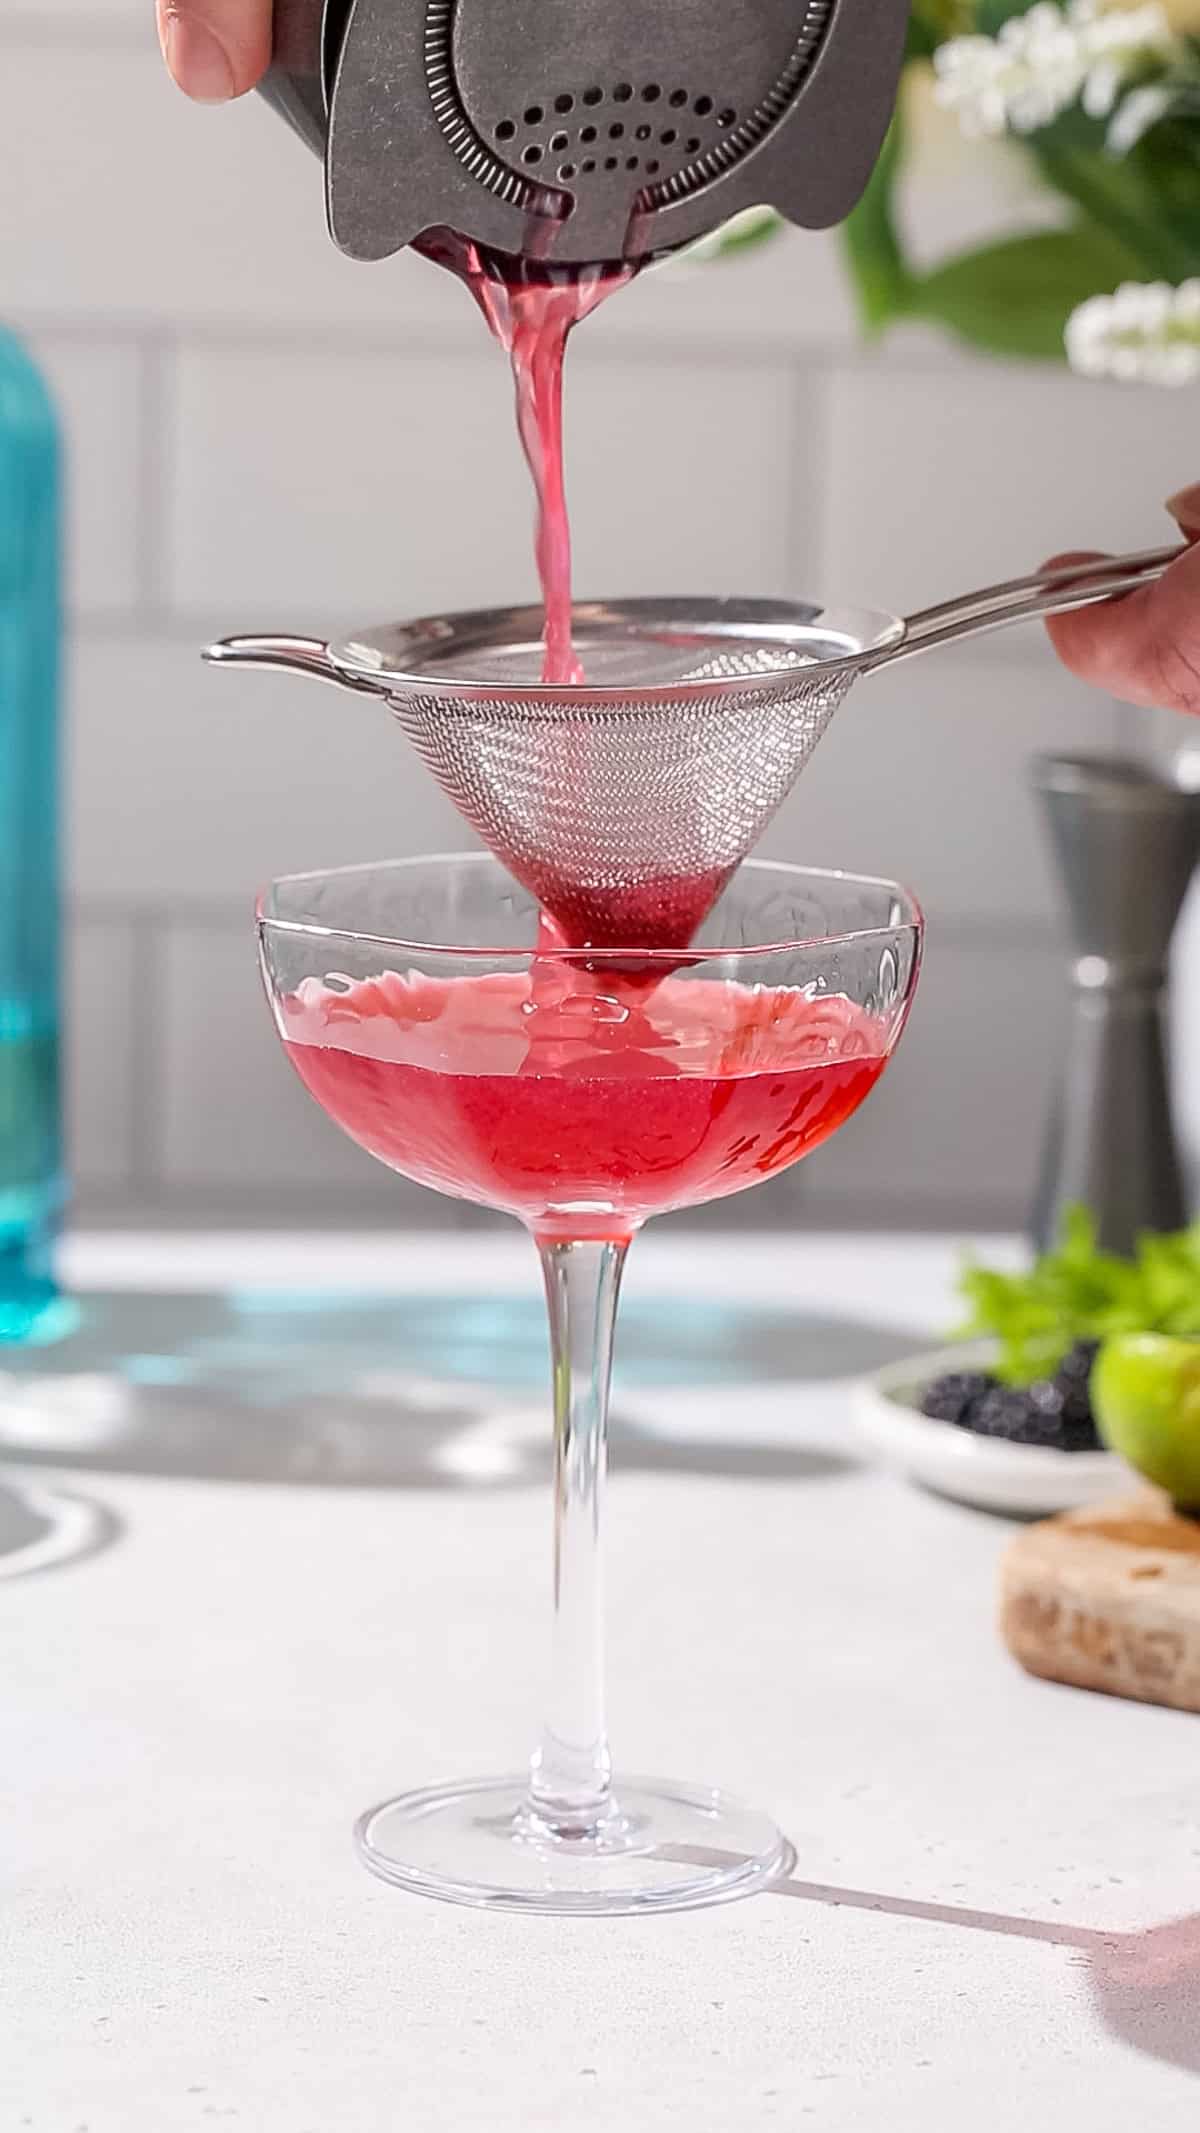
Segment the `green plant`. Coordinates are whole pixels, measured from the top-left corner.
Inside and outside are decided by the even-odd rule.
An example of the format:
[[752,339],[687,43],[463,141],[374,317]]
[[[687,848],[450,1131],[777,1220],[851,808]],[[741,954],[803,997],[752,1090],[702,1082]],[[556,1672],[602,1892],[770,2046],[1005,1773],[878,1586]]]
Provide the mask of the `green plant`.
[[1098,1249],[1092,1216],[1079,1206],[1068,1213],[1058,1245],[1038,1257],[1029,1271],[1012,1274],[972,1264],[964,1270],[960,1285],[970,1313],[964,1334],[995,1338],[999,1350],[995,1373],[1008,1383],[1025,1384],[1050,1375],[1077,1342],[1153,1333],[1181,1336],[1200,1336],[1200,1224],[1173,1234],[1150,1233],[1141,1237],[1129,1259]]
[[[909,158],[905,110],[914,100],[904,91],[874,176],[843,229],[843,244],[864,331],[874,337],[901,320],[924,320],[989,353],[1028,359],[1069,359],[1080,371],[1174,383],[1200,376],[1200,44],[1155,0],[1115,6],[1089,0],[914,0],[905,70],[907,88],[932,71],[938,100],[955,112],[967,136],[1005,135],[1019,146],[1040,189],[1056,200],[1062,220],[1056,228],[1022,228],[919,269],[905,241],[897,199]],[[781,226],[773,215],[760,215],[731,228],[714,250],[768,241]]]

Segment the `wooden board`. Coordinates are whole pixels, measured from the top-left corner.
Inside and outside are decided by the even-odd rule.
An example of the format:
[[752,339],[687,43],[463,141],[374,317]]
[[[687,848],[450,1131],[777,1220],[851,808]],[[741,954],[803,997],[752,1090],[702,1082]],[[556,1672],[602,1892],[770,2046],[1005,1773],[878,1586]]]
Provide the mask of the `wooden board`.
[[1167,1499],[1156,1492],[1065,1514],[1027,1528],[1007,1548],[1001,1566],[1000,1620],[1003,1637],[1020,1664],[1038,1676],[1121,1696],[1200,1713],[1200,1521],[1175,1515]]

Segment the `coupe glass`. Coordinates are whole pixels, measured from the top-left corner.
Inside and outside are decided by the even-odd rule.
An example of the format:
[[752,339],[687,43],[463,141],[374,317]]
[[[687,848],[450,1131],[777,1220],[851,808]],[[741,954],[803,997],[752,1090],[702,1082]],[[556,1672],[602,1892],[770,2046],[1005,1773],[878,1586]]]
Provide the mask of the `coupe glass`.
[[282,879],[265,894],[258,913],[262,968],[278,1032],[305,1087],[349,1136],[396,1171],[449,1194],[512,1213],[528,1227],[541,1254],[549,1312],[555,1440],[554,1623],[550,1691],[544,1731],[527,1775],[411,1790],[363,1815],[356,1832],[362,1858],[378,1875],[407,1888],[467,1904],[543,1912],[622,1913],[696,1906],[751,1892],[789,1868],[793,1854],[769,1817],[705,1786],[612,1777],[604,1714],[600,1520],[614,1323],[626,1249],[647,1217],[735,1192],[783,1169],[834,1133],[873,1088],[901,1033],[918,977],[923,921],[913,897],[889,882],[754,862],[741,868],[688,950],[595,950],[558,946],[532,900],[492,858],[468,855],[372,865]]

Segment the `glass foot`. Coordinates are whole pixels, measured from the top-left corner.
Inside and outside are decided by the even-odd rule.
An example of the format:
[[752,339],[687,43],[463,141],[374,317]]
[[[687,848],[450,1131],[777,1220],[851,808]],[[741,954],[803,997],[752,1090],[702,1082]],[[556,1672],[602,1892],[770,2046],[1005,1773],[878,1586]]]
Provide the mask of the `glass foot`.
[[375,1874],[408,1890],[464,1905],[552,1914],[625,1914],[699,1907],[754,1893],[790,1870],[796,1855],[769,1818],[716,1791],[636,1778],[617,1786],[612,1809],[599,1828],[582,1836],[558,1834],[529,1811],[527,1778],[511,1778],[437,1787],[403,1795],[366,1813],[355,1828],[358,1853]]

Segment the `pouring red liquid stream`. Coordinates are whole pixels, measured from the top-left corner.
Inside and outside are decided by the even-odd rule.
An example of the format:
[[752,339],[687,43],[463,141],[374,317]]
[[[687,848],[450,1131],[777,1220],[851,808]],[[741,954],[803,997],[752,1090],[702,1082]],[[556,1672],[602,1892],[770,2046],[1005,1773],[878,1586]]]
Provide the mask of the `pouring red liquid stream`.
[[535,551],[545,614],[543,682],[569,686],[585,680],[572,641],[572,555],[564,472],[562,408],[563,368],[567,342],[573,327],[634,276],[637,266],[625,264],[552,273],[514,261],[500,265],[485,259],[476,244],[444,230],[423,238],[420,249],[466,283],[494,336],[510,355],[515,384],[518,430],[535,489],[537,518]]
[[[567,342],[573,327],[637,274],[639,262],[556,271],[538,262],[496,258],[451,230],[429,230],[416,248],[467,286],[495,337],[509,354],[515,383],[518,431],[534,485],[536,501],[536,557],[544,608],[543,682],[556,687],[580,685],[586,678],[573,644],[571,536],[565,486],[563,442],[563,370]],[[538,943],[546,951],[565,947],[642,945],[685,947],[726,885],[728,869],[702,876],[631,882],[603,938],[583,937],[567,913],[542,911]],[[571,981],[568,972],[545,970],[538,982],[560,989]]]

